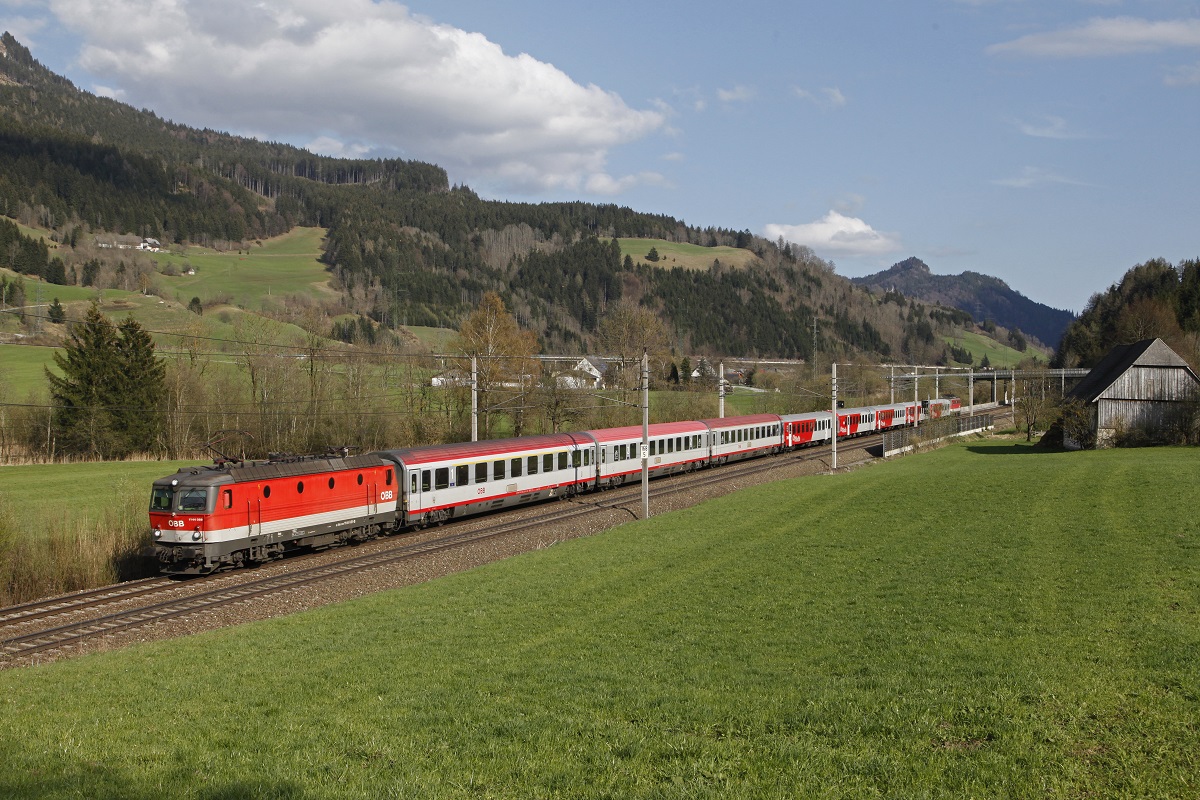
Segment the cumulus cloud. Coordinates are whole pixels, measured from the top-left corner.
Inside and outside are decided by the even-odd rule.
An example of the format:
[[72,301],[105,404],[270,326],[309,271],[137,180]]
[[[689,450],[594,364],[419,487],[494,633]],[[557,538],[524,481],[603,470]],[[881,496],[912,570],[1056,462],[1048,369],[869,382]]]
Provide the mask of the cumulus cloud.
[[97,77],[119,86],[129,100],[180,122],[243,131],[254,130],[280,140],[302,142],[331,155],[373,154],[430,160],[447,168],[454,179],[516,192],[634,185],[644,177],[611,178],[605,168],[610,150],[661,130],[666,120],[662,111],[632,109],[616,94],[592,84],[583,86],[555,67],[526,54],[510,55],[485,37],[413,15],[393,0],[264,0],[254,3],[232,0],[48,0],[57,20],[83,36],[80,65]]
[[988,54],[1064,58],[1108,56],[1160,51],[1172,48],[1189,48],[1200,47],[1200,19],[1157,21],[1128,17],[1094,18],[1081,25],[1063,30],[1030,34],[1011,41],[993,45],[987,48]]
[[771,240],[781,237],[792,243],[807,246],[820,255],[837,255],[852,257],[880,255],[896,252],[903,248],[897,235],[876,231],[862,219],[844,215],[833,209],[821,219],[811,223],[791,225],[783,224],[767,224],[764,229],[764,235]]

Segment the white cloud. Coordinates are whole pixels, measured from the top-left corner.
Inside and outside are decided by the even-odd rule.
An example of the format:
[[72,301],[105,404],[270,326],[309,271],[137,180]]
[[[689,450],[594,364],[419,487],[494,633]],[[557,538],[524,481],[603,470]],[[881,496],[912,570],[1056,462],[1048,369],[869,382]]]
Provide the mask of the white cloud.
[[898,235],[876,231],[861,219],[844,215],[832,209],[820,220],[810,223],[793,225],[769,224],[764,227],[764,236],[769,239],[775,239],[781,236],[788,242],[809,247],[819,255],[838,255],[852,257],[880,255],[896,252],[903,248]]
[[665,178],[660,174],[652,172],[644,172],[636,175],[631,175],[616,179],[604,173],[595,173],[589,176],[584,188],[591,193],[605,195],[616,195],[640,185],[652,185],[659,186],[667,184]]
[[508,55],[486,37],[412,15],[394,0],[263,0],[254,4],[236,0],[49,0],[58,21],[83,36],[80,66],[124,92],[129,101],[180,122],[241,131],[254,130],[283,141],[308,142],[332,154],[368,153],[433,161],[449,169],[451,179],[511,192],[633,185],[643,177],[609,178],[605,169],[610,150],[663,129],[664,112],[629,108],[618,95],[592,84],[582,86],[558,69],[527,54]]
[[1198,64],[1178,66],[1170,70],[1163,80],[1169,86],[1191,86],[1200,85],[1200,63],[1196,63]]
[[717,89],[717,98],[724,103],[745,102],[753,98],[755,92],[752,88],[741,85],[737,85],[730,89]]
[[794,94],[801,99],[809,101],[817,105],[828,108],[842,108],[848,103],[845,95],[837,87],[824,87],[815,92],[799,87],[793,87]]
[[1092,186],[1091,184],[1066,177],[1042,168],[1028,166],[1023,168],[1020,174],[1014,177],[994,180],[994,184],[1011,188],[1019,188],[1024,189],[1056,184],[1078,186]]
[[1030,34],[1011,41],[993,45],[987,48],[987,53],[995,55],[1010,54],[1024,56],[1067,58],[1122,55],[1134,53],[1153,52],[1182,47],[1189,48],[1200,47],[1200,19],[1156,21],[1128,17],[1095,18],[1079,26],[1058,31]]
[[1033,137],[1065,140],[1087,138],[1085,134],[1075,132],[1069,129],[1067,122],[1063,118],[1047,114],[1041,121],[1034,122],[1026,121],[1020,121],[1016,123],[1020,131],[1026,135]]

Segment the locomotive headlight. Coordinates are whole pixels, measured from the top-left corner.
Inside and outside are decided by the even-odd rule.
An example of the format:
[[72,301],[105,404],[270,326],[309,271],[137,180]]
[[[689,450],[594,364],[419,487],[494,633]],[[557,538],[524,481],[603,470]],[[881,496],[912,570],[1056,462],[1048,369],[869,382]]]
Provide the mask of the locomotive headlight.
[[193,541],[199,541],[201,538],[201,530],[197,529],[193,531],[192,536]]
[[153,539],[160,539],[162,535],[161,529],[154,528],[153,531]]

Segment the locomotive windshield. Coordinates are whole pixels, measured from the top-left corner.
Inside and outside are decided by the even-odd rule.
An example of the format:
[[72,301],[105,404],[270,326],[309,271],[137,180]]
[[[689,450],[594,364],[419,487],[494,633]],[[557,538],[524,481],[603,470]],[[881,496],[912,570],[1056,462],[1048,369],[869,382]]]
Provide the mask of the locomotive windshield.
[[150,509],[153,511],[171,511],[173,495],[171,488],[166,486],[155,486],[153,490]]
[[207,490],[202,488],[189,488],[180,491],[178,510],[183,511],[203,511],[207,509]]

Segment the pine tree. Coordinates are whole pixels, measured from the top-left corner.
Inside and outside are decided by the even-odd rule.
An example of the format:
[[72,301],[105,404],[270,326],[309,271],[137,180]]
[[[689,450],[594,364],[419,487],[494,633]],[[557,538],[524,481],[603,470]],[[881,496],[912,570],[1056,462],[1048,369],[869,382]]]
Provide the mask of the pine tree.
[[93,303],[83,322],[71,327],[68,341],[62,352],[55,352],[54,359],[62,377],[46,369],[52,399],[56,407],[53,419],[58,447],[65,452],[83,454],[100,458],[108,457],[117,447],[111,411],[115,399],[111,391],[118,377],[117,331]]
[[114,415],[125,453],[151,451],[157,442],[160,418],[158,412],[165,394],[165,365],[156,356],[152,338],[133,317],[129,316],[119,326],[118,352],[120,372],[114,394],[121,398],[118,412]]
[[64,350],[53,355],[61,376],[46,370],[51,396],[56,408],[53,419],[58,450],[103,459],[124,457],[135,451],[150,451],[156,443],[159,418],[157,412],[164,394],[165,368],[155,355],[153,341],[147,332],[130,316],[116,328],[93,303],[82,322],[72,326]]
[[58,324],[62,324],[65,320],[65,311],[58,298],[54,297],[52,302],[48,310],[49,321]]

